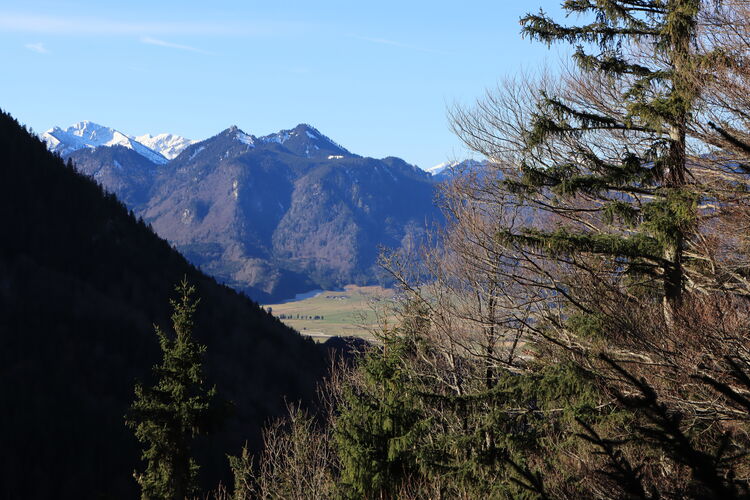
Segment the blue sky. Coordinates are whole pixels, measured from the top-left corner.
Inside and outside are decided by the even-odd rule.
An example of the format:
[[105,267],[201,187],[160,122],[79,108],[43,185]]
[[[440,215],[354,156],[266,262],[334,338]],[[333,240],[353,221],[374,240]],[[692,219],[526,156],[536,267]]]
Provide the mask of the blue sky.
[[559,0],[438,2],[381,0],[377,2],[216,0],[212,1],[16,1],[0,0],[0,47],[4,68],[0,84],[0,106],[37,131],[86,119],[132,134],[169,132],[203,140],[234,124],[251,134],[262,135],[308,122],[353,152],[373,157],[398,156],[423,168],[468,155],[450,131],[446,111],[455,103],[469,104],[504,77],[558,62],[558,53],[520,37],[518,19],[525,13],[542,8],[556,14]]

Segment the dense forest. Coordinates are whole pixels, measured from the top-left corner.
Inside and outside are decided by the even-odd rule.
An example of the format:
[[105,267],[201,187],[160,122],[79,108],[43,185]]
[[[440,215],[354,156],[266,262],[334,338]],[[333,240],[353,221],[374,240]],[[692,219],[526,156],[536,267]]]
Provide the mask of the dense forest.
[[186,277],[200,299],[195,316],[194,336],[206,347],[204,368],[207,385],[217,387],[216,398],[227,417],[211,436],[195,442],[196,456],[202,465],[199,478],[204,489],[230,478],[226,454],[238,454],[246,441],[252,450],[260,445],[260,428],[269,417],[285,412],[285,399],[310,401],[316,382],[326,367],[326,357],[318,347],[278,321],[252,301],[202,274],[110,194],[45,149],[45,145],[5,113],[0,114],[0,212],[3,216],[0,256],[0,445],[0,499],[135,498],[139,490],[132,473],[141,466],[139,445],[132,431],[125,426],[125,415],[135,398],[135,383],[150,384],[153,377],[151,368],[159,360],[159,342],[153,324],[170,331],[171,302],[176,284]]
[[611,499],[750,498],[750,173],[750,44],[750,4],[742,0],[564,0],[564,22],[541,12],[521,18],[522,36],[549,45],[570,45],[571,63],[537,76],[520,76],[487,92],[475,105],[451,110],[452,127],[467,146],[489,160],[481,172],[466,172],[445,186],[439,200],[449,224],[414,260],[394,254],[383,261],[401,286],[400,324],[380,331],[381,344],[368,350],[356,366],[335,371],[320,391],[328,411],[321,417],[296,408],[265,430],[265,451],[252,463],[248,453],[234,459],[235,498],[467,498]]

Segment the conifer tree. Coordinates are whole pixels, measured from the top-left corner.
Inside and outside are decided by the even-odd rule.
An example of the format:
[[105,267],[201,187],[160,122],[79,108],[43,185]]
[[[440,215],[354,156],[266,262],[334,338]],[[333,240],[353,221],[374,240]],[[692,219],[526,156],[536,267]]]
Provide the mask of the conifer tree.
[[[631,131],[650,140],[647,149],[639,154],[625,146],[618,163],[605,162],[590,149],[583,161],[558,166],[543,181],[531,165],[527,178],[537,185],[546,184],[566,194],[574,194],[580,190],[607,192],[604,209],[626,220],[634,229],[632,234],[624,238],[608,239],[561,234],[540,236],[542,240],[552,237],[585,249],[594,249],[614,256],[652,260],[661,268],[666,312],[679,302],[683,284],[682,267],[684,234],[694,216],[693,199],[682,189],[687,182],[686,146],[686,128],[697,93],[690,74],[697,55],[691,52],[701,0],[567,0],[562,7],[569,13],[595,14],[594,23],[567,28],[542,15],[530,15],[522,20],[525,35],[549,43],[560,40],[580,44],[596,44],[599,53],[589,53],[579,44],[573,58],[584,71],[598,72],[625,82],[623,89],[624,113],[620,116],[609,116],[572,108],[553,98],[544,99],[544,112],[532,126],[538,137],[531,142],[544,140],[546,135],[575,133],[598,129]],[[646,44],[647,58],[629,57],[622,45]],[[621,195],[630,196],[644,194],[649,200],[638,208],[634,203],[623,204]],[[552,116],[560,117],[555,124]]]
[[142,457],[147,462],[145,471],[133,474],[141,488],[143,499],[182,500],[197,493],[197,475],[199,468],[191,454],[191,443],[194,437],[207,431],[213,410],[215,388],[208,389],[203,379],[202,363],[205,347],[192,340],[193,318],[199,301],[192,299],[196,289],[184,280],[175,287],[179,298],[170,301],[173,308],[172,321],[175,336],[168,335],[156,325],[155,329],[163,355],[162,362],[153,368],[158,382],[149,388],[139,383],[135,388],[136,399],[126,419],[126,425],[135,430],[135,435],[144,447]]
[[409,391],[401,363],[409,340],[396,336],[386,338],[383,350],[375,349],[365,356],[359,368],[361,379],[347,386],[344,392],[341,413],[337,421],[335,437],[341,464],[341,476],[342,492],[346,498],[388,498],[395,494],[412,473],[416,473],[414,448],[419,428],[420,414]]
[[[518,124],[516,177],[504,180],[506,190],[537,208],[571,222],[556,230],[532,228],[499,231],[499,240],[552,255],[581,254],[608,256],[618,263],[620,270],[659,281],[667,323],[681,300],[684,285],[684,246],[695,221],[697,201],[687,154],[687,133],[698,92],[695,73],[708,57],[695,52],[696,19],[706,0],[565,0],[561,6],[568,16],[579,16],[585,22],[570,26],[558,23],[542,11],[521,18],[523,36],[551,45],[558,42],[574,45],[575,79],[573,91],[563,85],[549,91],[541,90],[526,123]],[[495,116],[482,119],[459,113],[453,126],[464,140],[475,149],[477,142],[496,141],[506,131],[493,130]]]

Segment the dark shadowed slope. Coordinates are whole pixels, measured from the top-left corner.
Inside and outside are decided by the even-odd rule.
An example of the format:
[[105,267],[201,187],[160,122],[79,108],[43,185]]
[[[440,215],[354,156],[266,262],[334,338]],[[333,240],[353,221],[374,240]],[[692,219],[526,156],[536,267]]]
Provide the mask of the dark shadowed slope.
[[195,284],[201,297],[195,334],[207,347],[207,376],[225,399],[233,401],[235,408],[223,432],[199,445],[205,485],[227,478],[225,453],[236,453],[246,438],[257,443],[259,427],[269,416],[281,412],[284,399],[308,398],[324,363],[318,348],[273,318],[249,300],[200,273],[145,224],[137,221],[119,201],[92,181],[69,168],[6,114],[0,114],[0,213],[2,217],[0,260],[0,498],[134,498],[137,493],[131,474],[140,465],[137,443],[123,423],[123,417],[132,399],[135,380],[150,381],[150,368],[160,355],[152,323],[169,326],[169,303],[174,284],[185,275]]

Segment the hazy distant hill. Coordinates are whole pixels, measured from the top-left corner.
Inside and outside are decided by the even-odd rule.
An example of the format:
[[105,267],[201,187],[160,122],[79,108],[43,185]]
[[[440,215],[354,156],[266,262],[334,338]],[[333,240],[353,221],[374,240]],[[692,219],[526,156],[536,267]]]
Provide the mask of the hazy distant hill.
[[174,244],[188,259],[213,276],[258,300],[275,301],[315,288],[332,288],[351,283],[370,284],[379,282],[377,257],[380,246],[398,249],[416,244],[426,227],[441,217],[433,204],[435,180],[431,175],[397,158],[374,159],[357,156],[310,126],[303,125],[259,138],[232,127],[211,138],[190,145],[169,162],[151,162],[148,155],[137,154],[136,148],[110,147],[80,148],[68,154],[82,172],[94,177],[155,228],[156,232]]
[[[205,486],[215,486],[220,478],[228,482],[225,453],[237,453],[245,440],[257,445],[260,426],[272,415],[282,412],[284,401],[309,397],[324,365],[324,357],[312,342],[305,340],[249,300],[200,273],[145,224],[136,220],[114,196],[105,193],[98,185],[68,167],[6,114],[0,114],[0,213],[4,214],[0,253],[0,499],[136,498],[138,490],[131,474],[139,465],[139,449],[131,431],[125,428],[123,417],[132,399],[135,380],[149,381],[160,352],[152,323],[168,326],[173,285],[184,276],[197,286],[201,299],[195,335],[207,346],[206,368],[209,384],[216,384],[221,396],[235,405],[223,431],[198,445]],[[132,150],[120,146],[79,152],[79,167],[115,187],[136,204],[153,171],[138,162]],[[86,160],[93,151],[116,166],[98,170]]]

